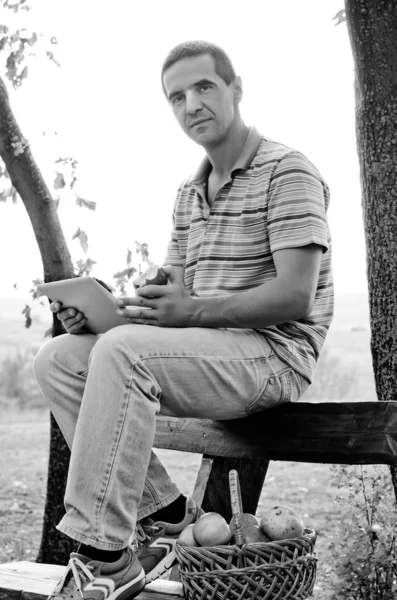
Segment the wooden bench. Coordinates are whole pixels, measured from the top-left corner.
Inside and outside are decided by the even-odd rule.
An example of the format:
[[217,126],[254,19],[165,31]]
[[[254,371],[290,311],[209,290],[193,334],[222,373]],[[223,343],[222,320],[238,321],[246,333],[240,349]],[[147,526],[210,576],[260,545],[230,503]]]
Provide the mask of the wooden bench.
[[[199,419],[158,418],[155,447],[203,454],[193,494],[206,510],[215,510],[230,519],[231,513],[229,494],[224,491],[228,489],[228,473],[231,467],[239,471],[245,511],[255,513],[270,460],[336,464],[378,464],[397,465],[397,402],[355,402],[307,403],[287,404],[241,420],[217,422]],[[0,565],[0,600],[45,600],[62,574],[64,567],[26,562],[16,562]],[[159,580],[147,586],[137,598],[141,600],[181,600],[182,588],[178,581]]]

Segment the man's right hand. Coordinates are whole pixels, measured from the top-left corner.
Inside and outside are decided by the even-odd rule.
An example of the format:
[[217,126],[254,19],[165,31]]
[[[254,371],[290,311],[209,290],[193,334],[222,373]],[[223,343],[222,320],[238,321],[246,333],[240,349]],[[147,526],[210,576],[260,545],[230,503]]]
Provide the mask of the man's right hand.
[[54,313],[56,313],[58,318],[62,323],[66,331],[70,334],[74,334],[87,333],[88,331],[85,327],[87,320],[84,315],[76,309],[72,307],[67,308],[63,308],[61,302],[52,302],[50,305],[50,310]]

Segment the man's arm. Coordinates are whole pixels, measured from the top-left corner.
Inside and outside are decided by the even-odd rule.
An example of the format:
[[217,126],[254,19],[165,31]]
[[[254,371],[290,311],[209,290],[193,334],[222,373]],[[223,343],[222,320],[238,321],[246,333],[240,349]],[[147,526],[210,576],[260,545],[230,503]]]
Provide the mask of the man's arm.
[[308,316],[312,309],[318,283],[321,259],[323,248],[315,243],[301,248],[295,248],[276,251],[273,255],[277,276],[270,281],[250,290],[244,292],[210,298],[193,298],[192,311],[189,321],[189,326],[208,327],[247,328],[258,329],[288,321],[301,319]]
[[[135,297],[119,299],[119,314],[123,315],[132,323],[147,324],[165,327],[199,327],[260,329],[275,324],[307,317],[311,312],[317,288],[323,247],[315,243],[303,247],[279,250],[272,253],[277,274],[274,279],[248,291],[207,298],[191,297],[184,286],[182,267],[162,266],[169,277],[169,285],[149,285],[138,289]],[[140,307],[151,308],[143,312]]]

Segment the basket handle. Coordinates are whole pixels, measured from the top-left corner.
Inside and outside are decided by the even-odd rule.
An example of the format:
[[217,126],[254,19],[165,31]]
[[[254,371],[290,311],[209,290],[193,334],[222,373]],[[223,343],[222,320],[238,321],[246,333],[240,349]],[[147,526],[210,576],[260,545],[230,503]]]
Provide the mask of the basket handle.
[[234,469],[229,471],[229,481],[231,504],[232,510],[232,514],[234,518],[235,526],[235,541],[238,546],[243,546],[243,541],[241,529],[241,518],[243,510],[242,505],[241,491],[240,487],[238,474],[236,470]]

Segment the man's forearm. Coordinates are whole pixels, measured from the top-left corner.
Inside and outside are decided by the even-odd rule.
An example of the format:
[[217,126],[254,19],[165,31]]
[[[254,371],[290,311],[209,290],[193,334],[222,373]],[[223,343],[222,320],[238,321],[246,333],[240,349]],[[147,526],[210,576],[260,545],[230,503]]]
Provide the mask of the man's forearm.
[[310,311],[310,299],[305,290],[298,287],[292,288],[287,280],[278,277],[253,289],[238,293],[209,298],[194,298],[191,326],[198,327],[214,327],[258,329],[288,321],[297,320],[306,316]]

